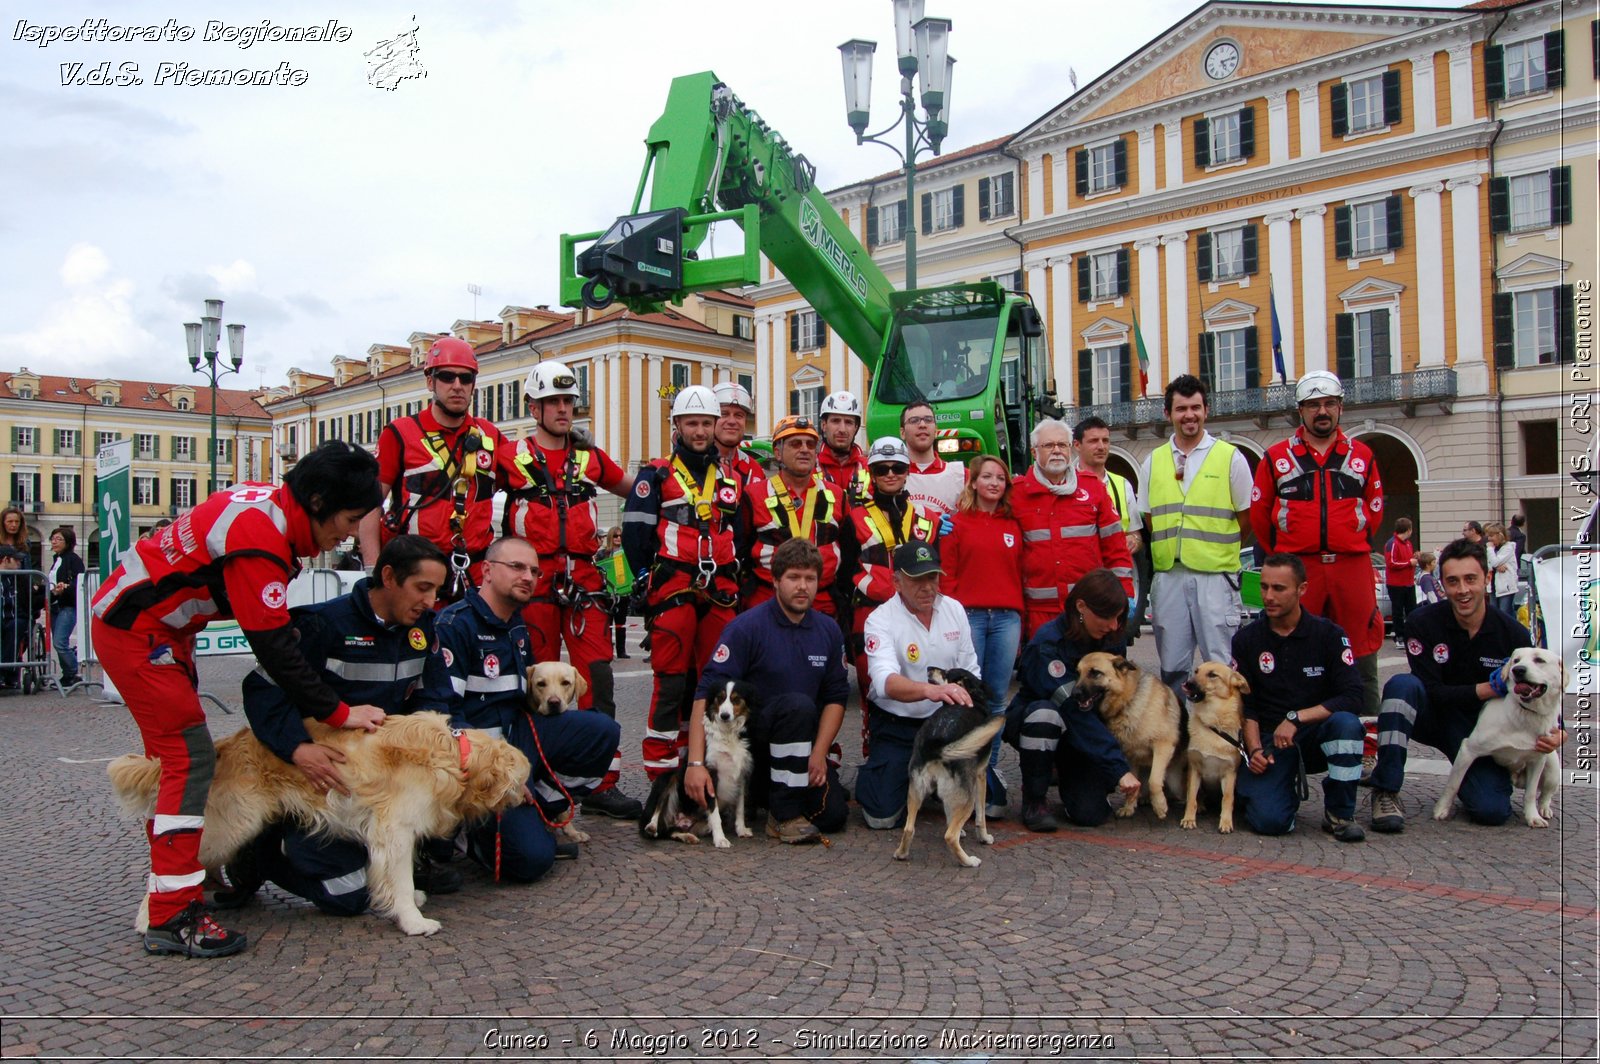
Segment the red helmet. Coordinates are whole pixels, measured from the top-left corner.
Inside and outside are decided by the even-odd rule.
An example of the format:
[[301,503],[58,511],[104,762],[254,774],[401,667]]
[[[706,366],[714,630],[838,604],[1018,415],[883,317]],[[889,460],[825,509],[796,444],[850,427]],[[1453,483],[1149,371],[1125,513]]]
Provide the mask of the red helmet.
[[463,340],[452,337],[445,337],[433,342],[423,366],[425,373],[431,373],[434,369],[447,368],[467,369],[475,373],[480,369],[471,344]]

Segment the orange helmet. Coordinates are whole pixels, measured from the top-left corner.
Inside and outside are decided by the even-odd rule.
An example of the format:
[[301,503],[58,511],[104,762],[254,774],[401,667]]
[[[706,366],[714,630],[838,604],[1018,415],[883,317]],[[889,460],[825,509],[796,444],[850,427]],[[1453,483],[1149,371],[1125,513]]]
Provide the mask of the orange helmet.
[[466,341],[452,337],[444,337],[435,341],[428,353],[423,367],[426,374],[441,368],[467,369],[475,373],[479,371],[479,365],[471,344]]
[[812,422],[807,418],[790,415],[782,418],[775,424],[771,439],[772,444],[775,448],[781,441],[789,437],[799,435],[808,436],[814,441],[820,441],[820,434]]

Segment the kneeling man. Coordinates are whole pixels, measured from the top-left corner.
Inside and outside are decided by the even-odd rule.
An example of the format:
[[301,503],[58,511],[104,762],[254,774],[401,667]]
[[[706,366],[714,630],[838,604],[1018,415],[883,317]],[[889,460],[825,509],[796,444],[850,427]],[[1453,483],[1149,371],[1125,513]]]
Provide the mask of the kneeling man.
[[848,692],[843,636],[835,620],[813,607],[825,565],[819,548],[807,539],[791,538],[776,546],[771,559],[775,597],[737,616],[726,626],[709,661],[704,664],[692,708],[685,787],[691,797],[704,806],[712,793],[712,781],[704,764],[706,753],[705,708],[729,680],[748,682],[759,695],[759,706],[748,728],[755,769],[751,775],[755,794],[762,794],[761,781],[766,780],[767,834],[787,844],[819,842],[822,833],[843,830],[847,814],[847,796],[839,780],[837,759],[829,756],[842,722]]
[[1301,608],[1300,601],[1308,583],[1304,564],[1297,555],[1277,552],[1263,562],[1260,584],[1264,615],[1241,629],[1232,640],[1234,667],[1246,680],[1250,690],[1244,697],[1244,744],[1249,756],[1248,773],[1240,775],[1236,791],[1244,801],[1244,819],[1258,835],[1281,835],[1293,830],[1300,800],[1301,762],[1306,772],[1325,772],[1323,829],[1342,842],[1361,842],[1365,832],[1353,821],[1365,731],[1358,715],[1363,706],[1363,688],[1349,639],[1338,625]]

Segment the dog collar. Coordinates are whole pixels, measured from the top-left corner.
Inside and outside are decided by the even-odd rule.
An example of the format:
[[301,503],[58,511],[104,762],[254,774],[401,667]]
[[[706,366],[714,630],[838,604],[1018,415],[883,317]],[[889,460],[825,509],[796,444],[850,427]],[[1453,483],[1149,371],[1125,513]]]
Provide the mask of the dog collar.
[[456,729],[452,731],[458,742],[460,757],[460,766],[462,771],[466,773],[471,749],[471,742],[464,729]]

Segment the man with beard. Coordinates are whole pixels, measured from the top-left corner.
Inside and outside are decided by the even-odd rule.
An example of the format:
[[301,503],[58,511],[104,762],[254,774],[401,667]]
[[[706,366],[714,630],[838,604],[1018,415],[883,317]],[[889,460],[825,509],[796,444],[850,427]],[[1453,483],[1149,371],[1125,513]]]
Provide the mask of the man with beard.
[[748,390],[736,382],[723,382],[712,388],[720,408],[714,434],[718,464],[725,475],[739,482],[744,491],[748,492],[753,484],[766,479],[766,475],[759,460],[742,448],[749,418],[755,415],[753,400]]
[[774,597],[731,620],[701,675],[691,716],[685,789],[703,805],[712,793],[712,781],[704,765],[706,743],[704,718],[708,699],[717,698],[727,680],[746,681],[760,696],[748,728],[753,759],[752,792],[766,795],[768,835],[788,845],[819,842],[821,832],[840,831],[847,820],[847,796],[839,780],[834,741],[841,727],[848,692],[842,632],[832,619],[813,608],[824,568],[823,556],[810,541],[791,537],[773,552]]
[[818,466],[825,479],[839,487],[849,498],[851,494],[862,495],[869,490],[866,453],[855,441],[861,425],[861,406],[856,397],[848,391],[837,391],[827,396],[820,405],[819,415],[823,447],[819,454]]
[[676,394],[670,413],[675,440],[672,453],[641,471],[623,513],[624,548],[631,571],[649,580],[645,611],[655,683],[643,743],[644,768],[652,780],[677,768],[687,732],[696,669],[710,657],[737,605],[739,552],[735,540],[735,520],[743,494],[740,483],[719,468],[714,434],[721,408],[712,389],[692,384]]
[[470,414],[479,365],[471,343],[447,336],[432,345],[423,366],[431,402],[416,414],[387,424],[379,436],[376,452],[379,465],[379,484],[386,501],[383,513],[375,510],[362,519],[358,537],[364,566],[373,566],[381,546],[399,533],[420,534],[434,543],[451,559],[452,575],[439,597],[446,602],[458,599],[468,585],[482,580],[482,560],[493,535],[493,494],[504,484],[497,468],[497,453],[506,442],[493,423]]
[[924,401],[914,401],[902,409],[900,420],[902,435],[911,460],[905,488],[919,509],[936,519],[954,511],[965,482],[964,465],[947,462],[936,453],[937,422],[932,406]]
[[1348,636],[1363,679],[1367,714],[1375,717],[1378,709],[1378,652],[1383,643],[1384,621],[1377,605],[1371,553],[1371,534],[1381,521],[1383,505],[1382,485],[1374,455],[1364,443],[1349,439],[1340,428],[1343,388],[1338,376],[1321,370],[1307,373],[1297,384],[1296,396],[1301,424],[1293,436],[1270,447],[1256,470],[1251,496],[1250,523],[1258,544],[1270,553],[1291,553],[1300,557],[1307,571],[1303,608],[1335,622]]
[[1072,460],[1072,433],[1064,423],[1053,419],[1042,419],[1031,435],[1034,462],[1030,469],[1014,479],[1011,504],[1023,533],[1022,553],[1025,639],[1061,614],[1065,600],[1078,579],[1091,570],[1105,567],[1120,579],[1130,599],[1134,596],[1133,563],[1119,513],[1102,483],[1095,476],[1081,475]]
[[846,533],[848,518],[843,492],[815,471],[819,439],[816,429],[804,418],[789,416],[778,420],[771,439],[779,467],[777,474],[752,486],[746,496],[746,540],[752,542],[753,552],[743,586],[743,608],[748,609],[770,599],[775,581],[772,556],[779,545],[792,538],[806,539],[818,546],[823,562],[822,584],[812,605],[831,616],[836,615],[832,589],[844,561],[844,548],[854,543]]

